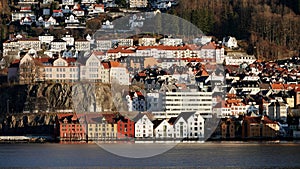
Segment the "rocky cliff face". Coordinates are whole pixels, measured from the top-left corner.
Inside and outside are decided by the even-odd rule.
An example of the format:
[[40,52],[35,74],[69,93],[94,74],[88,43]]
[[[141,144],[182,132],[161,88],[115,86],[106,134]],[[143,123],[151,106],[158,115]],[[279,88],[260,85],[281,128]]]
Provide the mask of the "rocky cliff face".
[[[122,105],[122,93],[112,95],[110,85],[108,85],[97,83],[81,83],[70,85],[72,84],[60,83],[36,83],[38,84],[26,85],[16,85],[3,87],[0,87],[0,136],[1,134],[1,130],[3,135],[16,135],[49,133],[53,131],[56,113],[60,110],[72,109],[76,113],[80,113],[94,111],[100,112],[101,111],[116,111],[116,104]],[[120,102],[120,103],[114,101],[114,99]]]
[[[70,84],[62,83],[37,83],[39,84],[25,85],[18,85],[3,87],[0,88],[0,113],[11,113],[34,112],[54,112],[57,110],[61,110],[72,109],[76,111],[94,111],[115,110],[114,102],[112,96],[110,85],[106,85],[98,83],[93,84],[87,83]],[[121,97],[121,94],[118,96]]]
[[23,114],[5,115],[1,115],[0,118],[0,135],[28,135],[26,134],[33,135],[54,135],[54,127],[56,115],[55,113],[31,113],[29,114]]

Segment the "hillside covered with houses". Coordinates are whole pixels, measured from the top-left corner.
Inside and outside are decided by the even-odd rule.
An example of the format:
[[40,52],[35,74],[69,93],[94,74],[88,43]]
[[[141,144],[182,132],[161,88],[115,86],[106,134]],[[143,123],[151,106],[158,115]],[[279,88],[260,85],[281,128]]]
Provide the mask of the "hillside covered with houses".
[[[122,1],[106,1],[82,0],[80,3],[74,0],[51,1],[18,0],[10,2],[11,18],[4,21],[9,29],[0,28],[9,35],[2,44],[0,70],[0,132],[0,136],[23,135],[33,135],[46,136],[63,141],[149,140],[201,140],[212,139],[221,140],[282,139],[298,139],[300,135],[300,90],[299,57],[295,56],[281,60],[263,60],[253,52],[245,51],[235,37],[227,35],[221,38],[199,34],[187,40],[186,36],[153,32],[133,32],[149,24],[151,19],[161,17],[162,12],[178,5],[177,1],[143,1],[130,0],[128,4]],[[124,23],[114,19],[129,13],[133,13]],[[159,28],[167,28],[173,24],[158,22]],[[175,26],[175,32],[186,33],[190,30],[180,30]],[[116,36],[120,32],[131,36],[123,37]],[[156,10],[144,10],[150,4]],[[265,45],[259,43],[255,45],[260,48]],[[136,12],[145,11],[142,15]],[[116,28],[121,25],[122,29]]]

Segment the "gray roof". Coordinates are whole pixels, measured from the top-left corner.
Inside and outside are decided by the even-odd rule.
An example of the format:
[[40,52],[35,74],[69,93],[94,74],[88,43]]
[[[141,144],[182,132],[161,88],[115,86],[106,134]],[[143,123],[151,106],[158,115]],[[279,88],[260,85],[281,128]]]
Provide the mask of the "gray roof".
[[153,121],[154,118],[152,113],[148,112],[145,112],[141,113],[141,112],[137,114],[133,119],[134,122],[136,122],[140,119],[145,115],[146,115],[149,120],[152,121]]
[[182,117],[186,122],[188,118],[192,116],[192,115],[196,113],[195,111],[191,112],[181,112],[178,116],[175,122],[174,123],[174,124],[178,122],[177,121]]

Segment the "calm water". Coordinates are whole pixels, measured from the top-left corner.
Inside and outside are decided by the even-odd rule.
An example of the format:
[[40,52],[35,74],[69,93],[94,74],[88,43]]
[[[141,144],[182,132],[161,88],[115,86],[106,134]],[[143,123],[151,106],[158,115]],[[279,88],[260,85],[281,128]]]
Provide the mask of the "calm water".
[[120,157],[105,151],[95,144],[0,144],[0,168],[7,167],[19,167],[32,168],[36,167],[49,168],[107,168],[116,168],[120,167],[129,168],[178,168],[239,168],[300,168],[300,144],[290,143],[270,144],[258,143],[260,144],[244,143],[206,143],[202,144],[180,144],[166,153],[148,158],[136,159]]

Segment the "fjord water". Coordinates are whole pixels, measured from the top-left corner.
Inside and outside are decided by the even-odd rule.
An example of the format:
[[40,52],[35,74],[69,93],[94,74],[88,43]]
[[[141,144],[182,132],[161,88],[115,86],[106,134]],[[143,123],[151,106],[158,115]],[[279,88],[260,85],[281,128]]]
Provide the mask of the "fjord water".
[[104,150],[95,144],[0,144],[0,168],[9,167],[19,167],[32,168],[39,167],[46,168],[44,167],[80,168],[100,168],[104,167],[113,168],[121,167],[130,168],[158,168],[162,167],[167,168],[222,168],[226,167],[233,168],[300,168],[300,143],[241,143],[216,143],[187,143],[179,144],[168,152],[149,158],[127,158],[118,156],[110,153]]

